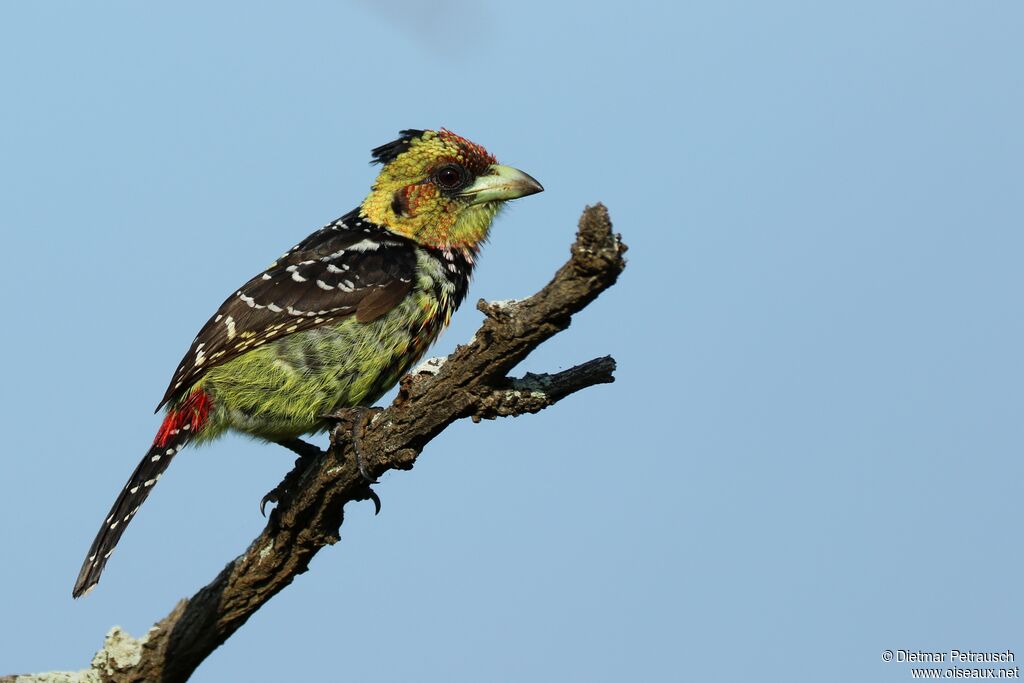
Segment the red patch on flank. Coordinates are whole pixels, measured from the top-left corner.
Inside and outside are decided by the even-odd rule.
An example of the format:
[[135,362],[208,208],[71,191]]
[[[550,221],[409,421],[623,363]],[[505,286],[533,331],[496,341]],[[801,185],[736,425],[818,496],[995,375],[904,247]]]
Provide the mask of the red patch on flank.
[[212,404],[208,394],[200,389],[191,393],[184,402],[169,411],[160,428],[154,441],[155,446],[163,447],[179,433],[185,425],[188,425],[190,433],[195,434],[206,424]]

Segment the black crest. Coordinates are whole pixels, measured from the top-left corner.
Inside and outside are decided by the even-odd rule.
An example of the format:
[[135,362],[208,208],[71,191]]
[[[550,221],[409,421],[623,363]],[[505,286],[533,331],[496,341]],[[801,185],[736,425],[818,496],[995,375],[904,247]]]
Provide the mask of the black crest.
[[375,148],[370,152],[373,158],[371,163],[376,163],[385,164],[391,162],[401,154],[409,149],[413,140],[422,136],[426,132],[423,130],[411,129],[401,130],[398,139]]

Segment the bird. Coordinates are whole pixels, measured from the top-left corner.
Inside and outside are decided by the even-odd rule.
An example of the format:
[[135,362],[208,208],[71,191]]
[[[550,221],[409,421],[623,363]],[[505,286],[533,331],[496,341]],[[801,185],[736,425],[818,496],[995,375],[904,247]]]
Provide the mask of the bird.
[[293,448],[299,437],[327,430],[329,414],[343,409],[370,407],[422,358],[465,297],[481,246],[486,242],[494,218],[507,201],[544,191],[540,183],[523,171],[501,164],[483,147],[442,127],[436,130],[402,129],[398,138],[371,151],[372,161],[382,166],[369,192],[358,207],[309,235],[229,296],[200,330],[174,373],[157,409],[166,411],[152,444],[117,497],[90,548],[73,587],[74,599],[94,589],[119,539],[173,458],[186,446],[210,442],[230,430]]

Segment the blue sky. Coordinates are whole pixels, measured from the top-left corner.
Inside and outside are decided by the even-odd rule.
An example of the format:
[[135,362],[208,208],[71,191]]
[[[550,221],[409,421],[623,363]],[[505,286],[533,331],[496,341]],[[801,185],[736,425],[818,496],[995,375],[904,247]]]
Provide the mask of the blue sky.
[[436,356],[468,338],[480,320],[472,301],[521,297],[535,291],[565,259],[581,207],[602,200],[631,249],[624,278],[520,368],[548,372],[609,352],[619,360],[618,382],[586,391],[537,416],[451,428],[431,444],[413,471],[384,477],[380,517],[367,505],[349,508],[341,539],[203,665],[192,680],[535,681],[903,681],[909,665],[881,662],[882,650],[1024,649],[1021,514],[1024,317],[1021,308],[1024,9],[1011,2],[539,3],[357,3],[8,3],[0,11],[0,180],[5,380],[0,386],[0,470],[6,514],[0,517],[0,673],[83,668],[114,623],[138,636],[243,549],[263,526],[257,503],[292,464],[284,450],[233,437],[178,457],[127,533],[96,592],[73,603],[70,588],[96,527],[158,427],[152,410],[192,336],[227,294],[301,237],[359,203],[374,178],[368,151],[408,127],[449,127],[541,180],[547,192],[518,202],[498,220],[466,305],[435,349]]

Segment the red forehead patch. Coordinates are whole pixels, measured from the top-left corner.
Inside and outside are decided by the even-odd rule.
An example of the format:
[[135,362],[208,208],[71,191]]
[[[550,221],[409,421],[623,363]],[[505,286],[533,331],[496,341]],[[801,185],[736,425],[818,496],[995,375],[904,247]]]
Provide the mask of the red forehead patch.
[[439,138],[444,142],[456,145],[462,153],[464,163],[472,170],[477,173],[481,173],[490,165],[497,163],[496,158],[483,147],[446,129],[442,128],[438,133]]

